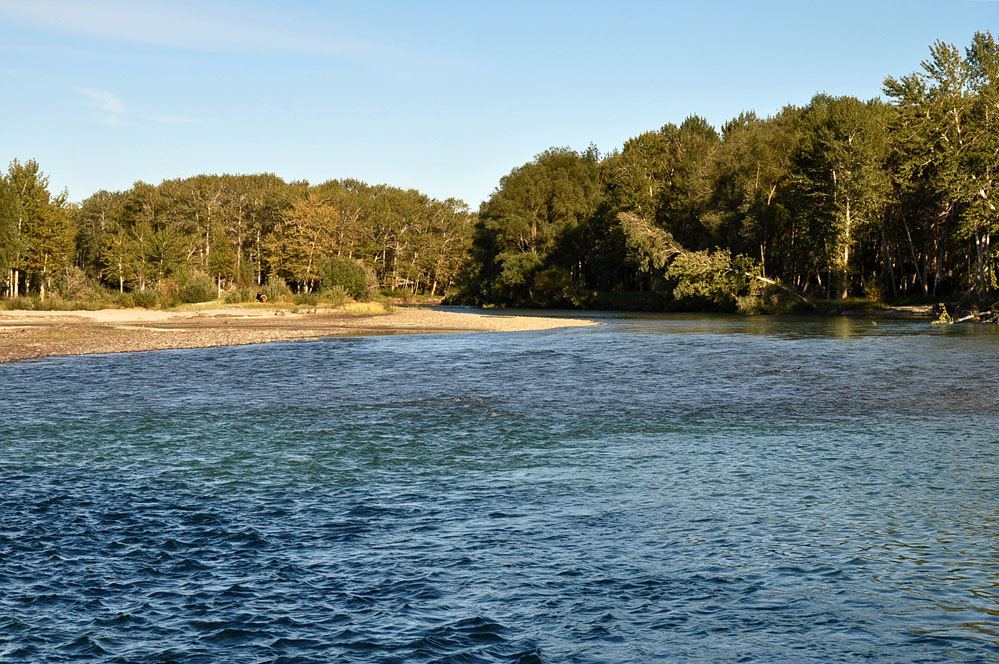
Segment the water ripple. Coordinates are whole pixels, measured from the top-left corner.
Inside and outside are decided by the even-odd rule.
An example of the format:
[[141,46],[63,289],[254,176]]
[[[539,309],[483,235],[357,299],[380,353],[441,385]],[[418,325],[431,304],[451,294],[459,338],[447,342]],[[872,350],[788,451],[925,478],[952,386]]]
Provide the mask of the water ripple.
[[611,317],[604,327],[540,333],[392,338],[56,359],[0,367],[0,377],[18,404],[0,417],[0,661],[195,662],[734,662],[999,662],[999,435],[999,393],[991,380],[999,366],[996,335],[887,322],[873,329],[859,321]]

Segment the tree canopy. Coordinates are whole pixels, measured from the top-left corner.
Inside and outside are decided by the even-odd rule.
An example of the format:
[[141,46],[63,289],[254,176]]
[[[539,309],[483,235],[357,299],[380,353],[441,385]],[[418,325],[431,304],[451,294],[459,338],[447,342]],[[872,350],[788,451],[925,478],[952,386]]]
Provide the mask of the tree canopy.
[[383,289],[449,296],[456,300],[512,306],[617,306],[630,298],[645,306],[731,308],[747,301],[776,302],[759,288],[820,298],[942,296],[994,299],[999,283],[991,240],[999,228],[999,44],[989,32],[978,32],[965,49],[936,41],[916,72],[884,79],[885,100],[816,94],[806,106],[787,106],[768,118],[745,112],[716,129],[697,114],[634,137],[612,152],[550,148],[504,176],[476,216],[462,201],[433,199],[417,191],[344,179],[315,184],[285,181],[275,175],[199,175],[153,184],[138,182],[124,192],[99,191],[77,205],[68,205],[65,194],[52,195],[37,162],[13,160],[0,181],[0,275],[6,295],[45,294],[82,279],[122,292],[173,291],[194,277],[213,280],[218,291],[260,288],[272,279],[306,294],[357,268]]
[[[564,149],[550,150],[508,174],[481,210],[473,247],[473,275],[464,294],[473,301],[513,304],[604,306],[615,301],[606,294],[642,291],[661,294],[674,305],[691,306],[729,308],[734,304],[733,283],[745,292],[767,281],[812,297],[835,298],[947,294],[992,299],[999,285],[991,239],[999,227],[996,200],[999,148],[999,46],[990,33],[977,33],[965,51],[938,41],[917,73],[885,80],[886,101],[818,94],[804,107],[789,106],[767,119],[747,112],[725,124],[719,133],[698,115],[638,136],[601,158]],[[747,273],[763,278],[750,282],[732,276]]]

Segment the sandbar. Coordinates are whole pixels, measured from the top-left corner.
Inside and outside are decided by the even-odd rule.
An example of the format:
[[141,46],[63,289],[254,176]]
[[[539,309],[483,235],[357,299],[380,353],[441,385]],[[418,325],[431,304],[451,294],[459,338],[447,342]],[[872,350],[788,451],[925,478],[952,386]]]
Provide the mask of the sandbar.
[[53,356],[134,352],[170,349],[228,346],[318,339],[327,337],[425,333],[495,332],[513,332],[596,325],[595,321],[577,318],[513,315],[444,310],[421,307],[399,307],[384,313],[359,313],[355,310],[214,307],[182,310],[110,309],[92,311],[0,311],[0,363]]

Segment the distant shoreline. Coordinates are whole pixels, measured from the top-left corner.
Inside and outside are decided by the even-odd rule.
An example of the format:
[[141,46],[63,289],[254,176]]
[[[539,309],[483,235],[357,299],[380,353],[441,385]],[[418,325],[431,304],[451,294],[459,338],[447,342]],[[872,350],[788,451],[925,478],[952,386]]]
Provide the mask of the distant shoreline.
[[426,333],[511,332],[598,325],[581,314],[579,318],[503,315],[444,311],[422,308],[400,308],[382,313],[360,310],[313,309],[306,312],[273,308],[218,307],[175,311],[136,309],[112,309],[93,311],[0,311],[0,363],[56,356],[117,353],[187,348],[199,348],[310,340],[328,337]]

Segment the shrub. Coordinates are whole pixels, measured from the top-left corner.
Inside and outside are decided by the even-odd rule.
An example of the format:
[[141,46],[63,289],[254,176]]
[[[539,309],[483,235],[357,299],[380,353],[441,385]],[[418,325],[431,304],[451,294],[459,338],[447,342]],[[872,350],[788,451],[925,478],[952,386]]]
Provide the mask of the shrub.
[[291,299],[291,291],[284,280],[279,277],[271,277],[261,290],[261,294],[265,296],[268,301],[274,302]]
[[328,301],[330,305],[336,308],[343,306],[347,301],[351,299],[349,293],[343,288],[339,286],[335,286],[323,291],[324,298]]
[[319,304],[320,296],[315,293],[302,293],[294,295],[293,300],[294,304],[299,305],[304,305],[315,306]]
[[181,301],[187,303],[197,303],[210,301],[216,299],[217,295],[217,286],[213,279],[203,274],[199,274],[192,277],[190,281],[181,288],[178,296]]
[[90,299],[89,287],[91,286],[83,270],[77,266],[73,265],[58,274],[53,284],[53,292],[69,299],[77,299],[81,300]]
[[255,299],[255,292],[252,288],[242,287],[231,292],[225,296],[224,301],[229,304],[236,304],[250,302]]
[[132,303],[132,306],[147,308],[155,308],[158,303],[158,297],[156,291],[137,291],[130,294]]
[[338,287],[342,289],[355,299],[363,299],[367,297],[369,284],[368,274],[363,265],[354,260],[338,256],[334,256],[323,260],[320,264],[317,271],[321,284],[321,290],[326,292]]
[[867,299],[877,302],[882,302],[885,298],[884,283],[873,274],[867,277],[863,283],[865,295]]
[[180,292],[190,277],[186,277],[183,281],[175,274],[159,280],[156,285],[156,290],[164,303],[171,302],[179,303],[180,299]]

